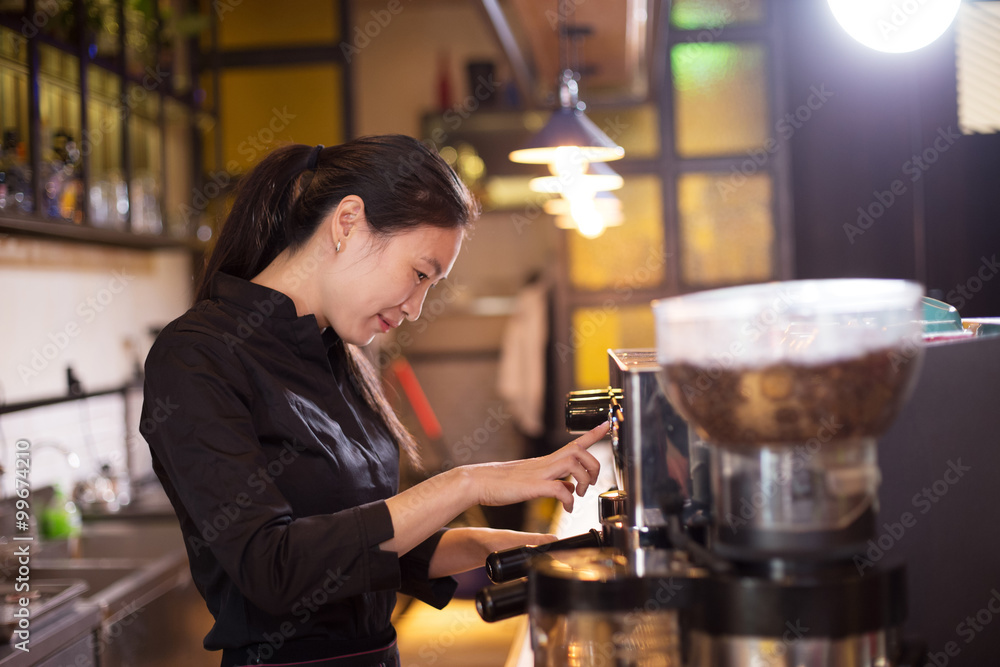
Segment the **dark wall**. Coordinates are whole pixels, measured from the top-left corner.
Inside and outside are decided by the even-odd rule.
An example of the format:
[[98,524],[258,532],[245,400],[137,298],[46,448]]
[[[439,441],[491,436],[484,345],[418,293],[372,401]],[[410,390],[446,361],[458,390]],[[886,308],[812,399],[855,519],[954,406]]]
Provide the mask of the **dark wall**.
[[[954,30],[923,50],[908,54],[883,54],[855,42],[834,20],[825,0],[780,0],[773,4],[785,36],[785,78],[789,113],[808,102],[811,88],[823,89],[832,95],[816,109],[811,108],[791,139],[796,275],[799,279],[857,276],[919,279],[925,283],[929,294],[957,306],[964,317],[1000,316],[1000,268],[991,261],[1000,251],[1000,135],[958,135]],[[924,218],[925,268],[915,259],[920,215]]]
[[866,556],[877,568],[904,562],[908,571],[909,615],[904,627],[906,636],[922,638],[932,656],[926,666],[981,667],[1000,664],[1000,617],[994,613],[1000,600],[1000,533],[991,519],[1000,503],[1000,487],[995,480],[1000,461],[996,435],[1000,429],[1000,415],[996,408],[995,378],[1000,374],[1000,338],[988,337],[929,346],[914,394],[888,432],[879,439],[879,458],[882,475],[878,527]]

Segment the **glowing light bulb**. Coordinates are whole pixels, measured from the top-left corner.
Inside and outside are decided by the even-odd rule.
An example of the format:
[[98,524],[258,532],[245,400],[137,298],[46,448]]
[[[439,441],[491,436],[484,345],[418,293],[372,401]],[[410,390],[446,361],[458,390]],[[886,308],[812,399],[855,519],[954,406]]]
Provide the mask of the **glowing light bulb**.
[[575,222],[580,234],[587,238],[591,239],[599,237],[606,230],[606,224],[592,197],[575,197],[570,199],[570,215]]
[[574,146],[557,147],[554,151],[554,158],[549,164],[549,168],[551,173],[556,176],[569,176],[581,175],[586,172],[589,162],[584,156],[582,149]]
[[850,35],[863,44],[876,50],[892,53],[909,52],[926,46],[942,35],[951,24],[959,10],[961,0],[827,0],[835,18]]

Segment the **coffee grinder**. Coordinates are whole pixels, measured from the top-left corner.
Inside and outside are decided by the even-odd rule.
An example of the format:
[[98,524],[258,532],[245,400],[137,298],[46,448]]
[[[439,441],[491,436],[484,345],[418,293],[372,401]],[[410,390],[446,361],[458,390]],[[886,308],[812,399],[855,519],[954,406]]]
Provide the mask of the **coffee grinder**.
[[773,283],[721,289],[655,302],[658,360],[666,396],[703,442],[710,462],[711,519],[706,546],[728,565],[700,581],[698,602],[693,609],[690,632],[690,664],[702,667],[730,665],[899,665],[913,658],[898,636],[907,609],[903,568],[860,567],[857,557],[875,534],[880,479],[875,439],[885,431],[912,390],[922,360],[921,286],[907,281],[846,279]]
[[[603,547],[533,554],[527,580],[503,585],[519,587],[530,611],[536,665],[655,665],[699,667],[761,666],[778,667],[898,667],[919,663],[923,652],[899,639],[907,605],[903,567],[882,568],[859,559],[876,529],[879,475],[875,440],[890,424],[912,388],[922,360],[921,286],[905,281],[854,279],[786,282],[726,288],[656,301],[657,350],[610,351],[611,387],[605,391],[575,392],[568,401],[567,418],[571,430],[581,430],[610,418],[618,490],[601,497],[601,534],[588,536]],[[657,644],[641,639],[673,632],[675,640]],[[627,610],[656,612],[652,617],[628,616]],[[667,644],[673,651],[642,650]],[[602,604],[608,615],[596,626]],[[666,581],[672,594],[661,598]]]

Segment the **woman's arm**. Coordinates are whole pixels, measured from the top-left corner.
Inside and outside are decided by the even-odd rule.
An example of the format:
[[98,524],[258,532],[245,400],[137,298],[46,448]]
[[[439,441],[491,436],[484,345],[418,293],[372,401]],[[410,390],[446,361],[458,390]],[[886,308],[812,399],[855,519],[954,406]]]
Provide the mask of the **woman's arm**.
[[557,540],[555,535],[476,527],[450,528],[442,537],[431,559],[428,575],[431,579],[453,575],[483,566],[487,557],[493,552],[527,545],[536,546]]
[[[555,497],[571,512],[574,500],[573,491],[582,496],[588,487],[596,482],[600,469],[599,461],[586,450],[606,435],[609,426],[604,423],[553,453],[543,457],[517,461],[464,466],[445,471],[386,500],[394,530],[394,537],[380,544],[382,550],[404,554],[473,505],[505,505],[543,497]],[[564,479],[571,476],[575,483]]]

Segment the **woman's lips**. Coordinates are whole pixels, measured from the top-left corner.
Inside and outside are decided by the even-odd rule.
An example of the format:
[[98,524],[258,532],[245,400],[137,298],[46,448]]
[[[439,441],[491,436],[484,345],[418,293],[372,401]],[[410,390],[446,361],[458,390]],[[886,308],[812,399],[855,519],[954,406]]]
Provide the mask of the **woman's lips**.
[[385,333],[396,326],[394,325],[380,315],[378,317],[380,326],[382,333]]

